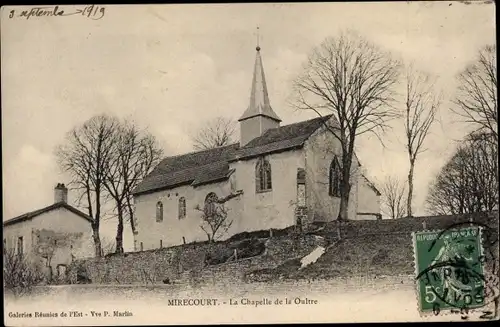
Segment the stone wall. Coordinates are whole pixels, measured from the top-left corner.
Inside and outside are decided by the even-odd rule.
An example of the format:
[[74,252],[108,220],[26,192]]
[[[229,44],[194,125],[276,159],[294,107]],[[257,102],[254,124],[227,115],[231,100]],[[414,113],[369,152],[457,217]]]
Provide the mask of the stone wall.
[[69,282],[73,284],[77,282],[77,273],[90,279],[91,283],[100,284],[162,284],[167,280],[172,283],[182,283],[197,284],[229,279],[239,281],[243,280],[245,272],[263,267],[273,267],[290,258],[304,256],[314,249],[317,245],[317,238],[311,235],[294,238],[287,235],[268,238],[265,242],[266,248],[264,253],[255,257],[247,258],[232,262],[209,266],[204,263],[208,254],[226,250],[232,242],[198,243],[166,248],[139,252],[135,252],[77,261],[70,266],[68,274]]
[[[242,234],[245,238],[258,237],[266,242],[265,252],[258,256],[223,264],[207,266],[205,260],[208,254],[227,251],[244,238],[236,238],[214,243],[196,243],[168,248],[110,256],[82,261],[70,268],[71,283],[75,283],[77,270],[80,269],[94,284],[161,284],[167,279],[174,284],[239,283],[245,282],[247,273],[263,269],[273,280],[290,279],[296,282],[300,279],[317,279],[328,278],[338,280],[346,276],[370,276],[409,275],[414,273],[411,231],[425,230],[439,230],[456,223],[472,221],[490,226],[498,233],[498,212],[487,215],[467,215],[447,217],[435,217],[405,218],[396,220],[362,221],[334,222],[321,226],[310,226],[316,228],[311,235],[300,236],[294,232],[294,228],[273,231],[273,237],[266,237],[266,232],[259,235]],[[314,264],[297,271],[297,260],[306,255],[319,245],[327,247],[327,250]]]

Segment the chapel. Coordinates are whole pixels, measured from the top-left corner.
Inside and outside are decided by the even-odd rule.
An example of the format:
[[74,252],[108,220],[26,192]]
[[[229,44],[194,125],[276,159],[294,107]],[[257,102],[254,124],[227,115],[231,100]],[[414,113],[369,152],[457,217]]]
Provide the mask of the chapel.
[[[239,142],[207,150],[193,152],[164,158],[134,191],[136,230],[134,237],[135,250],[139,251],[207,240],[210,231],[201,217],[216,203],[223,203],[229,229],[218,232],[215,238],[222,240],[240,232],[287,228],[292,225],[337,219],[340,205],[340,143],[326,126],[336,126],[334,116],[322,116],[292,124],[284,125],[276,111],[272,108],[267,88],[260,46],[257,46],[249,102],[238,121],[240,126]],[[380,219],[380,193],[361,171],[359,162],[356,157],[352,166],[351,192],[348,207],[348,219]]]

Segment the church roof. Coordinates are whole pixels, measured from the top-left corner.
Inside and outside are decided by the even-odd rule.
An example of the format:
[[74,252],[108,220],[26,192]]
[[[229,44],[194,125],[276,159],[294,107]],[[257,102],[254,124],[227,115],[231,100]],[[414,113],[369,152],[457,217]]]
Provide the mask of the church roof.
[[92,223],[93,219],[91,217],[65,202],[58,202],[49,206],[33,211],[24,214],[19,216],[15,217],[3,222],[3,226],[8,226],[20,222],[28,220],[50,211],[61,208],[64,208],[85,219]]
[[312,133],[316,130],[332,116],[328,115],[268,130],[261,136],[256,138],[243,147],[236,143],[226,146],[169,157],[162,160],[155,168],[136,188],[133,193],[136,195],[143,194],[165,189],[169,189],[184,185],[197,186],[227,179],[231,173],[228,162],[250,159],[257,156],[300,148]]
[[276,121],[281,122],[281,120],[271,107],[269,98],[262,60],[260,53],[260,48],[258,45],[256,49],[257,50],[253,76],[252,83],[250,98],[250,102],[249,106],[245,111],[239,120],[240,121],[259,115],[268,117]]
[[267,130],[263,135],[252,140],[238,151],[232,161],[236,160],[249,159],[263,154],[276,152],[302,146],[305,140],[331,117],[331,115],[320,117]]

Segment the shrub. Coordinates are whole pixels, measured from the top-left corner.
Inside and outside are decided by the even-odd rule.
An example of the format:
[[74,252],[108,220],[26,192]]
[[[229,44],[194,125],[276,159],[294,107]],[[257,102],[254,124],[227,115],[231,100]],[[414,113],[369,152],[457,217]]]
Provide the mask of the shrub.
[[45,277],[41,271],[27,260],[25,256],[16,254],[14,250],[4,250],[4,263],[3,261],[4,284],[5,290],[10,292],[16,296],[24,295],[30,292],[33,286],[35,286],[43,281]]

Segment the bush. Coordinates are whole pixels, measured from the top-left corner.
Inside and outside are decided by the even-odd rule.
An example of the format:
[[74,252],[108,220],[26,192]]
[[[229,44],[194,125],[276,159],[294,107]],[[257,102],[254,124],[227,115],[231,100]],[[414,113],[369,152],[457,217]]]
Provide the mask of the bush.
[[30,292],[32,287],[44,281],[45,277],[38,269],[27,260],[25,256],[16,254],[14,250],[4,250],[4,263],[3,267],[4,279],[4,286],[6,291],[10,291],[16,296],[22,295]]

